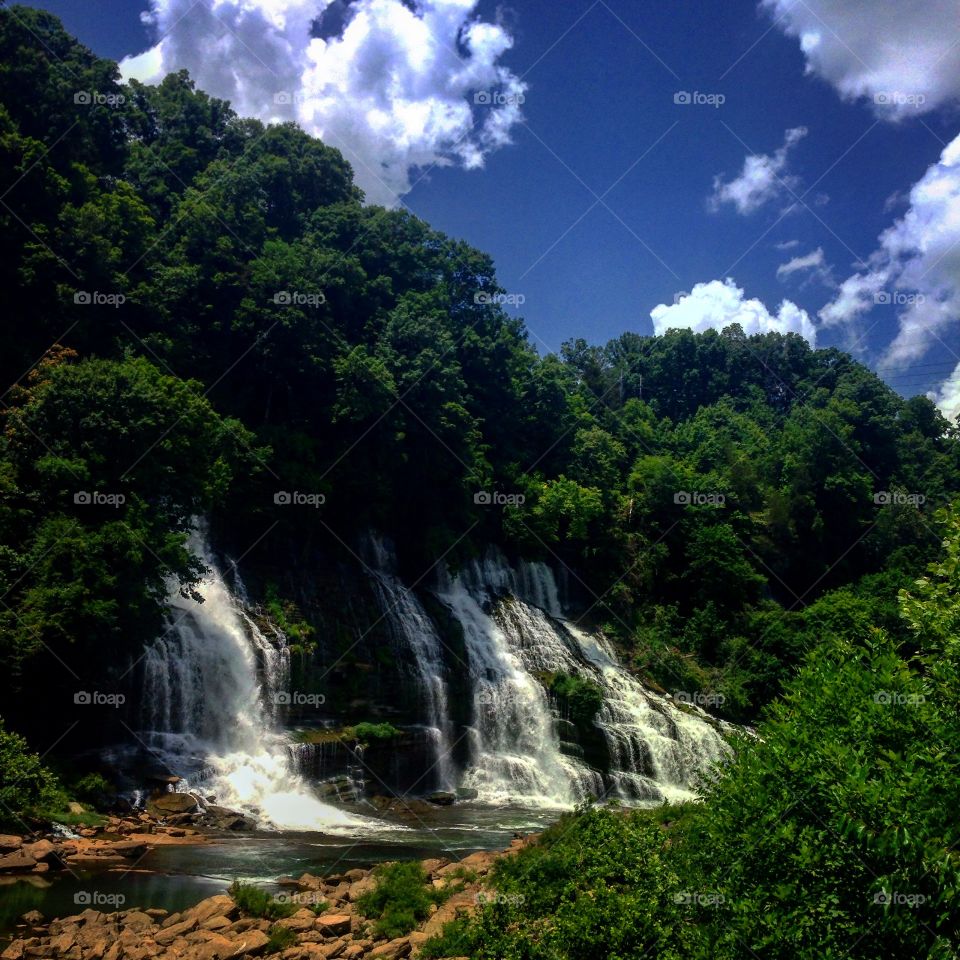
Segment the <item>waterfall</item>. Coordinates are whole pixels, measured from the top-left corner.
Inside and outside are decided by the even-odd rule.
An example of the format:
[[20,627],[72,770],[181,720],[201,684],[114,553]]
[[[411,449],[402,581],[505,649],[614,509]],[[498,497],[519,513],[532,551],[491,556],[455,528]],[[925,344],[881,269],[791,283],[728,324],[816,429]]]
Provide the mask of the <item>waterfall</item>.
[[200,536],[193,536],[190,546],[211,572],[199,588],[202,604],[173,590],[170,599],[172,626],[146,650],[143,660],[142,740],[168,769],[184,777],[184,787],[212,796],[216,803],[250,813],[262,823],[275,828],[321,830],[352,830],[376,822],[348,814],[318,799],[297,772],[290,746],[275,724],[277,694],[285,689],[290,661],[281,636],[273,644],[234,600]]
[[433,749],[434,761],[433,770],[440,788],[446,790],[454,789],[456,778],[451,755],[453,731],[449,713],[443,644],[435,626],[415,594],[392,572],[395,565],[393,550],[381,539],[371,535],[369,544],[377,565],[371,572],[380,607],[388,623],[396,645],[407,648],[412,655],[416,681],[426,707],[427,730]]
[[[471,736],[471,763],[464,776],[464,783],[477,789],[481,799],[496,802],[512,800],[549,806],[567,806],[590,795],[614,795],[626,801],[660,802],[694,797],[717,761],[730,752],[724,738],[706,719],[687,713],[643,687],[617,661],[609,646],[600,638],[564,621],[552,572],[545,564],[523,563],[515,570],[492,550],[484,558],[469,565],[455,578],[445,578],[438,592],[462,626],[475,702]],[[603,693],[603,704],[595,722],[605,742],[612,763],[606,777],[581,761],[561,740],[545,689],[535,677],[555,673],[577,676],[594,682]]]

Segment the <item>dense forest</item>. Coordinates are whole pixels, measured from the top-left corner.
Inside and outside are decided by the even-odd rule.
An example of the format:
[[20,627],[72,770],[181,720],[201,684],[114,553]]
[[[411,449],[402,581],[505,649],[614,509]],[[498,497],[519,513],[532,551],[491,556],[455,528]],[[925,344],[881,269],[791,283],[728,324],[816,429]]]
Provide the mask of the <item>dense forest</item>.
[[[478,957],[589,957],[609,931],[609,956],[637,956],[654,941],[664,956],[694,956],[701,934],[724,956],[878,956],[866,892],[891,888],[925,893],[927,908],[879,924],[901,955],[956,956],[956,791],[956,538],[932,578],[915,585],[956,525],[945,509],[960,489],[958,432],[925,397],[902,398],[852,357],[790,335],[672,331],[656,338],[627,333],[601,347],[571,340],[556,354],[540,355],[501,293],[490,258],[403,211],[365,205],[342,155],[295,127],[243,119],[177,72],[157,86],[120,82],[116,64],[91,54],[44,11],[0,11],[0,157],[10,178],[0,206],[0,283],[6,295],[0,377],[5,385],[0,450],[0,691],[5,807],[61,802],[60,785],[29,755],[36,698],[72,681],[57,662],[106,672],[120,655],[143,647],[163,626],[170,577],[188,594],[203,572],[184,541],[198,515],[252,567],[290,562],[290,544],[339,553],[372,528],[392,537],[412,579],[441,562],[455,566],[487,544],[564,569],[585,621],[602,628],[639,675],[669,691],[688,691],[726,720],[765,724],[765,749],[747,744],[703,817],[685,813],[673,828],[592,812],[561,824],[552,842],[501,880],[539,898],[520,910],[499,901],[450,937],[451,948]],[[927,711],[892,711],[871,699],[875,688],[928,697]],[[694,875],[715,911],[697,894],[654,916],[648,904],[688,889]],[[556,920],[518,933],[522,915]],[[622,883],[636,883],[629,897],[608,900]]]

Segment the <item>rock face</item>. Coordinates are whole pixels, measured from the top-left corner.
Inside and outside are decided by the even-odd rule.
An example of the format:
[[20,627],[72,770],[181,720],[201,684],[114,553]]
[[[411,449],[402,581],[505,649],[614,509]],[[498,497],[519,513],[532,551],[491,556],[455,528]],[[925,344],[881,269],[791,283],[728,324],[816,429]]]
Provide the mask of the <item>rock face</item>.
[[[512,842],[509,852],[477,852],[458,862],[435,858],[420,862],[430,884],[440,889],[450,886],[450,896],[419,929],[396,939],[377,938],[368,932],[370,925],[355,903],[360,894],[374,887],[373,871],[356,869],[325,877],[305,874],[297,881],[285,877],[283,887],[296,889],[287,896],[300,906],[291,916],[275,922],[243,915],[238,905],[229,894],[213,895],[182,912],[170,914],[161,909],[133,909],[105,914],[91,909],[44,924],[43,916],[33,910],[21,918],[22,932],[0,955],[0,960],[232,960],[257,957],[277,957],[281,960],[398,960],[416,958],[424,942],[458,914],[476,909],[484,881],[497,859],[528,843],[529,838]],[[121,842],[119,851],[110,856],[132,855],[144,845]],[[20,848],[13,848],[6,857],[28,858]],[[44,846],[34,845],[38,854],[56,856]],[[477,879],[464,881],[464,874]]]

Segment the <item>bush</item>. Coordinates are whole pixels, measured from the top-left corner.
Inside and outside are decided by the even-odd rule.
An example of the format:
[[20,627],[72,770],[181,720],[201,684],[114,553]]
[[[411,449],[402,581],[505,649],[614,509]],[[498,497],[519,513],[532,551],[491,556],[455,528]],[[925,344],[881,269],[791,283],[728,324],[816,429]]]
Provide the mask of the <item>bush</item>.
[[374,931],[377,935],[392,939],[408,933],[429,916],[431,906],[443,901],[450,893],[436,890],[429,885],[427,875],[418,861],[383,864],[374,871],[376,883],[374,889],[363,895],[358,901],[359,910],[369,918],[375,920]]
[[600,688],[591,681],[580,677],[559,673],[550,678],[549,691],[556,699],[561,713],[580,729],[589,729],[603,704],[603,694]]
[[278,900],[271,894],[254,885],[239,881],[235,881],[228,890],[242,912],[255,917],[271,920],[276,920],[291,916],[299,907],[293,902]]
[[646,956],[677,960],[694,956],[700,929],[684,922],[680,908],[686,888],[668,861],[669,843],[666,832],[644,811],[626,814],[604,809],[589,809],[567,816],[545,832],[537,843],[497,862],[489,882],[492,889],[481,902],[474,919],[457,919],[424,945],[422,957],[469,956],[474,960],[523,957],[527,960],[553,960],[560,957],[576,960]]
[[0,824],[21,831],[26,827],[22,818],[34,815],[41,809],[61,809],[66,807],[68,799],[57,778],[41,761],[38,755],[30,751],[26,740],[17,734],[6,730],[0,718]]
[[274,925],[270,930],[269,935],[269,939],[265,951],[268,955],[280,952],[296,944],[297,938],[296,933],[288,928]]

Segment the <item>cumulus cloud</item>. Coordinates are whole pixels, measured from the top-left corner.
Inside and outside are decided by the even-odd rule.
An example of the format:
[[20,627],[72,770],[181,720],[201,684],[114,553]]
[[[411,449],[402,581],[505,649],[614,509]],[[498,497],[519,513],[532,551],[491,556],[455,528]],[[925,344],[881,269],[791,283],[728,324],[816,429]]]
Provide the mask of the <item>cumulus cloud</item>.
[[880,235],[878,248],[861,270],[844,281],[833,301],[819,313],[824,325],[852,324],[871,310],[896,310],[899,326],[898,333],[881,359],[880,368],[907,363],[922,357],[938,340],[942,332],[960,318],[960,140],[959,136],[944,149],[940,158],[910,190],[908,208],[905,214]]
[[772,154],[755,154],[746,157],[740,175],[732,180],[725,182],[721,176],[715,177],[710,202],[711,209],[716,210],[726,203],[732,204],[740,215],[748,215],[771,201],[795,188],[798,180],[786,171],[789,152],[808,132],[806,127],[797,127],[786,130],[784,144]]
[[953,423],[960,414],[960,362],[954,370],[936,390],[928,392],[927,397],[936,404],[944,416]]
[[831,267],[826,262],[823,249],[819,247],[809,253],[795,257],[777,267],[776,275],[779,280],[786,281],[797,274],[803,274],[805,281],[816,279],[829,286],[833,284]]
[[761,5],[787,35],[798,39],[806,60],[806,71],[827,80],[847,99],[868,98],[878,115],[898,121],[960,99],[960,45],[956,44],[957,0],[925,0],[921,4],[886,0],[761,0]]
[[405,0],[181,0],[150,0],[151,10],[144,16],[162,39],[152,49],[121,62],[122,74],[153,83],[171,71],[186,68],[202,90],[230,101],[239,114],[269,121],[296,120],[305,130],[341,150],[354,167],[357,181],[370,201],[393,206],[410,188],[415,169],[458,163],[468,169],[482,167],[488,154],[510,142],[511,129],[520,119],[526,85],[499,61],[512,45],[512,37],[501,24],[482,21],[475,12],[479,0],[421,0],[415,5]]
[[678,294],[673,305],[660,304],[650,312],[655,334],[659,335],[672,328],[689,329],[699,333],[708,329],[721,330],[733,324],[740,324],[747,335],[771,332],[800,334],[815,346],[816,329],[807,312],[788,300],[782,301],[776,314],[772,314],[759,299],[745,299],[743,289],[737,287],[732,277],[723,281],[719,280],[696,284],[689,293]]

